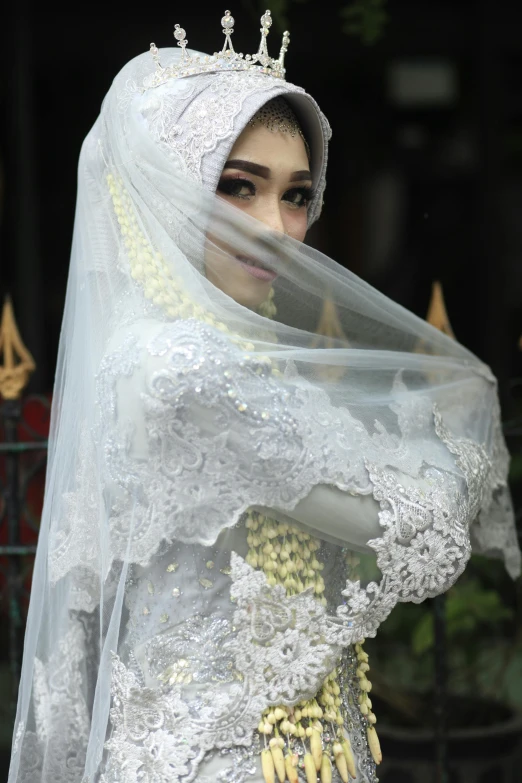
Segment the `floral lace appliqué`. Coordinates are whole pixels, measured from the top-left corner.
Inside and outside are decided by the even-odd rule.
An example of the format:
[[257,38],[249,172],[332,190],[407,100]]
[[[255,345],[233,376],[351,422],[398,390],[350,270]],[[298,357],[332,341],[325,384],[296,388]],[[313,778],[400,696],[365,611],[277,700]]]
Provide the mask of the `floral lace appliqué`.
[[[181,637],[171,645],[164,637],[160,648],[153,640],[147,645],[147,658],[159,684],[156,688],[142,687],[137,675],[114,656],[112,686],[113,706],[111,710],[112,735],[105,747],[109,753],[107,767],[102,778],[103,783],[134,783],[138,780],[192,781],[205,754],[216,749],[250,746],[262,711],[270,704],[295,704],[303,698],[315,695],[326,677],[337,663],[343,646],[352,640],[352,633],[336,618],[330,618],[309,590],[288,598],[282,586],[268,586],[264,573],[255,570],[232,552],[231,567],[231,596],[237,607],[228,634],[221,619],[221,639],[224,654],[230,657],[236,677],[227,683],[215,678],[207,681],[203,696],[198,688],[190,698],[190,691],[179,685],[160,684],[167,681],[169,652],[174,665],[179,654],[186,654],[188,644],[182,645]],[[208,637],[204,622],[198,626],[202,641]],[[192,632],[189,636],[192,646],[195,640]]]
[[[272,704],[292,705],[317,693],[326,677],[339,663],[358,631],[338,610],[337,616],[330,616],[309,590],[290,597],[281,585],[269,586],[265,574],[252,568],[238,554],[232,553],[230,595],[236,606],[232,625],[221,619],[221,642],[224,652],[232,660],[234,677],[228,683],[217,678],[207,679],[204,691],[192,685],[166,684],[168,680],[159,669],[169,670],[168,654],[172,655],[172,664],[197,643],[198,633],[204,641],[208,636],[205,620],[197,624],[199,631],[187,633],[188,647],[180,637],[171,646],[164,637],[159,658],[154,655],[157,645],[148,644],[146,659],[156,674],[157,687],[144,687],[136,673],[124,665],[118,656],[113,656],[111,736],[105,747],[109,754],[101,783],[135,783],[139,781],[164,781],[188,783],[197,779],[199,766],[217,751],[241,747],[252,748],[256,728],[263,709]],[[364,739],[360,739],[360,758],[371,767],[371,762]],[[351,716],[350,731],[358,730]],[[208,617],[208,628],[213,627],[215,620]],[[360,712],[354,709],[354,715],[360,721]]]
[[19,763],[17,783],[32,783],[36,780],[55,781],[59,783],[77,783],[82,779],[90,728],[89,710],[87,706],[82,671],[85,655],[86,634],[80,622],[76,621],[71,626],[65,637],[60,641],[48,662],[35,659],[33,690],[34,715],[36,731],[28,731],[21,723],[16,732],[16,739],[13,749],[11,768]]

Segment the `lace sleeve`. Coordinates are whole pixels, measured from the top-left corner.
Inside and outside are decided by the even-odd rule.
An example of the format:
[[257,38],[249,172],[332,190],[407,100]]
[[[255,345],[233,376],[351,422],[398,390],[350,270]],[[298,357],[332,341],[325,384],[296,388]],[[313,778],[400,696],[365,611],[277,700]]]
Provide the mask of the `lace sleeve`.
[[[330,499],[331,515],[321,514],[321,530],[327,516],[335,521],[334,538],[360,546],[379,533],[378,505],[371,496],[372,486],[361,455],[368,452],[368,436],[348,412],[333,408],[326,394],[311,388],[283,382],[273,374],[270,360],[246,354],[215,330],[196,321],[184,321],[157,328],[150,335],[141,330],[139,339],[127,338],[124,360],[120,349],[106,357],[100,375],[100,410],[107,412],[103,426],[105,437],[111,432],[111,450],[105,450],[108,474],[120,497],[143,497],[143,513],[135,536],[137,561],[146,563],[162,538],[211,545],[222,529],[233,526],[249,507],[255,506],[286,513],[307,524],[324,501]],[[312,494],[307,508],[305,499],[317,486],[324,489],[317,497]],[[118,536],[118,522],[114,518],[113,533]],[[121,548],[128,542],[122,528]],[[346,520],[351,514],[354,521],[352,530]],[[343,517],[341,497],[348,505]],[[154,519],[145,511],[154,506]]]
[[[367,615],[382,619],[396,601],[422,601],[447,589],[463,570],[470,554],[470,526],[479,514],[474,538],[496,542],[496,547],[510,554],[509,568],[513,574],[518,566],[518,548],[497,546],[508,539],[512,526],[504,516],[498,524],[505,538],[483,525],[502,471],[502,465],[495,472],[481,443],[452,436],[431,401],[405,393],[397,386],[398,430],[390,432],[377,421],[371,434],[345,407],[334,407],[321,389],[306,383],[290,365],[283,375],[274,373],[270,360],[247,354],[222,334],[195,319],[168,324],[142,323],[126,330],[126,337],[105,355],[98,378],[98,407],[100,416],[96,437],[103,445],[104,464],[98,468],[103,478],[102,497],[97,497],[97,481],[92,471],[81,469],[78,473],[95,478],[69,495],[63,529],[53,539],[59,544],[51,554],[51,572],[59,576],[75,566],[81,569],[100,554],[90,553],[75,527],[86,528],[73,517],[92,514],[93,525],[99,516],[96,503],[103,503],[109,512],[111,555],[107,562],[127,560],[146,566],[163,543],[213,545],[222,529],[232,528],[249,507],[265,508],[289,516],[314,529],[314,534],[355,549],[372,549],[383,578],[379,585],[368,586],[364,596],[373,590],[372,611]],[[354,607],[363,600],[354,593]]]
[[[380,425],[371,436],[346,408],[334,407],[325,393],[305,382],[290,368],[282,379],[273,373],[270,360],[246,353],[214,329],[193,319],[136,330],[137,345],[107,357],[100,374],[100,409],[110,412],[103,431],[115,433],[107,454],[107,472],[123,496],[142,497],[143,512],[135,539],[138,559],[147,561],[162,535],[189,543],[212,544],[221,530],[234,525],[245,510],[254,505],[311,518],[304,501],[315,487],[336,487],[348,505],[345,524],[336,523],[335,536],[348,545],[371,539],[389,527],[391,515],[403,543],[432,525],[433,507],[445,506],[445,515],[458,517],[467,537],[469,516],[480,503],[483,494],[477,474],[486,485],[491,466],[480,444],[452,439],[441,419],[435,428],[430,401],[398,416],[401,429],[411,428],[407,418],[415,419],[416,433],[390,434]],[[364,499],[365,507],[357,522],[356,542],[352,540],[348,512]],[[331,493],[333,515],[339,519],[339,492]],[[431,444],[429,449],[418,439],[424,430]],[[460,501],[468,496],[464,512]],[[322,514],[321,528],[328,523]],[[453,507],[460,502],[460,513]]]
[[521,557],[511,497],[507,483],[510,457],[502,434],[500,408],[497,401],[492,418],[492,430],[493,448],[491,477],[484,496],[481,508],[471,527],[471,539],[474,552],[492,557],[503,559],[508,572],[514,580],[521,574]]

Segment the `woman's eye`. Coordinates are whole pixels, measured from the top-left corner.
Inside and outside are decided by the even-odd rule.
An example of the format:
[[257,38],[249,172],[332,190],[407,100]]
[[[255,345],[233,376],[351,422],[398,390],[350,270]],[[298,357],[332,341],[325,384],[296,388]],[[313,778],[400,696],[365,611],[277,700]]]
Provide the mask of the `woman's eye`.
[[255,187],[253,183],[247,180],[239,179],[224,179],[220,181],[217,189],[220,193],[237,198],[246,199],[255,195]]
[[301,187],[297,188],[294,188],[286,192],[283,197],[283,200],[298,208],[307,206],[309,202],[313,199],[313,192],[311,188],[305,187]]

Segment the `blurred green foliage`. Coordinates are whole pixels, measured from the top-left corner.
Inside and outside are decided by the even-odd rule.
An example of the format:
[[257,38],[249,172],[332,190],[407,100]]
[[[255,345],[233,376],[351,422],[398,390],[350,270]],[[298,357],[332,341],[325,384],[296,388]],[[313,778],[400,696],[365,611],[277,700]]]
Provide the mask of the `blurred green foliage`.
[[[522,713],[522,579],[512,580],[506,571],[502,560],[473,555],[464,573],[446,594],[445,604],[447,648],[448,687],[450,694],[498,702]],[[379,680],[389,707],[394,705],[400,710],[406,694],[429,695],[433,692],[435,655],[434,616],[431,600],[418,604],[399,604],[379,629],[377,639],[367,640],[367,649],[375,676],[374,689],[379,694]],[[503,427],[511,457],[509,480],[519,523],[522,517],[522,381],[511,382],[510,397],[510,419],[504,422]]]
[[[448,685],[451,693],[496,700],[522,712],[522,580],[513,582],[506,572],[502,561],[474,555],[464,573],[446,595],[446,621],[448,672]],[[399,604],[379,629],[378,638],[366,641],[372,669],[376,674],[375,691],[379,694],[379,681],[385,684],[388,701],[392,703],[394,688],[399,702],[404,692],[427,694],[432,691],[434,678],[434,619],[431,602],[427,600],[421,604]]]
[[344,21],[343,29],[347,34],[359,37],[362,42],[367,45],[371,45],[377,42],[383,36],[386,25],[388,21],[388,15],[385,9],[387,0],[354,0],[341,9],[341,16]]
[[[500,595],[495,589],[486,589],[477,578],[473,578],[452,588],[448,593],[446,601],[446,629],[448,643],[461,645],[470,642],[474,646],[477,632],[483,634],[501,631],[503,622],[512,619],[514,615],[514,610],[504,604]],[[432,650],[434,645],[434,618],[432,612],[425,612],[414,625],[411,632],[411,648],[414,654],[418,656]]]
[[[339,15],[342,21],[342,28],[345,33],[359,38],[363,44],[372,45],[382,38],[388,21],[388,15],[386,11],[387,0],[340,0],[337,9],[327,14],[322,7],[318,12],[318,25],[322,26],[326,22],[335,24],[335,16]],[[269,4],[276,29],[281,32],[290,27],[289,14],[296,6],[313,0],[272,0],[268,3],[264,0],[243,0],[243,4],[253,16],[263,12]]]

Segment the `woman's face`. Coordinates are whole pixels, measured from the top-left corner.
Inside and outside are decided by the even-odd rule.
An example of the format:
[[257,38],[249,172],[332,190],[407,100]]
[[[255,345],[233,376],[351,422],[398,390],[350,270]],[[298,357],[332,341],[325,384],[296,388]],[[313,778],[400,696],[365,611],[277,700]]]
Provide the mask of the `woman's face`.
[[[261,124],[246,127],[235,143],[223,169],[217,189],[217,195],[263,223],[272,231],[286,234],[299,241],[303,241],[307,227],[307,207],[313,196],[311,187],[312,181],[305,145],[300,135],[270,130]],[[206,276],[216,286],[244,306],[255,309],[266,300],[276,274],[273,270],[263,269],[257,260],[240,255],[231,247],[219,241],[209,232],[205,254]]]

